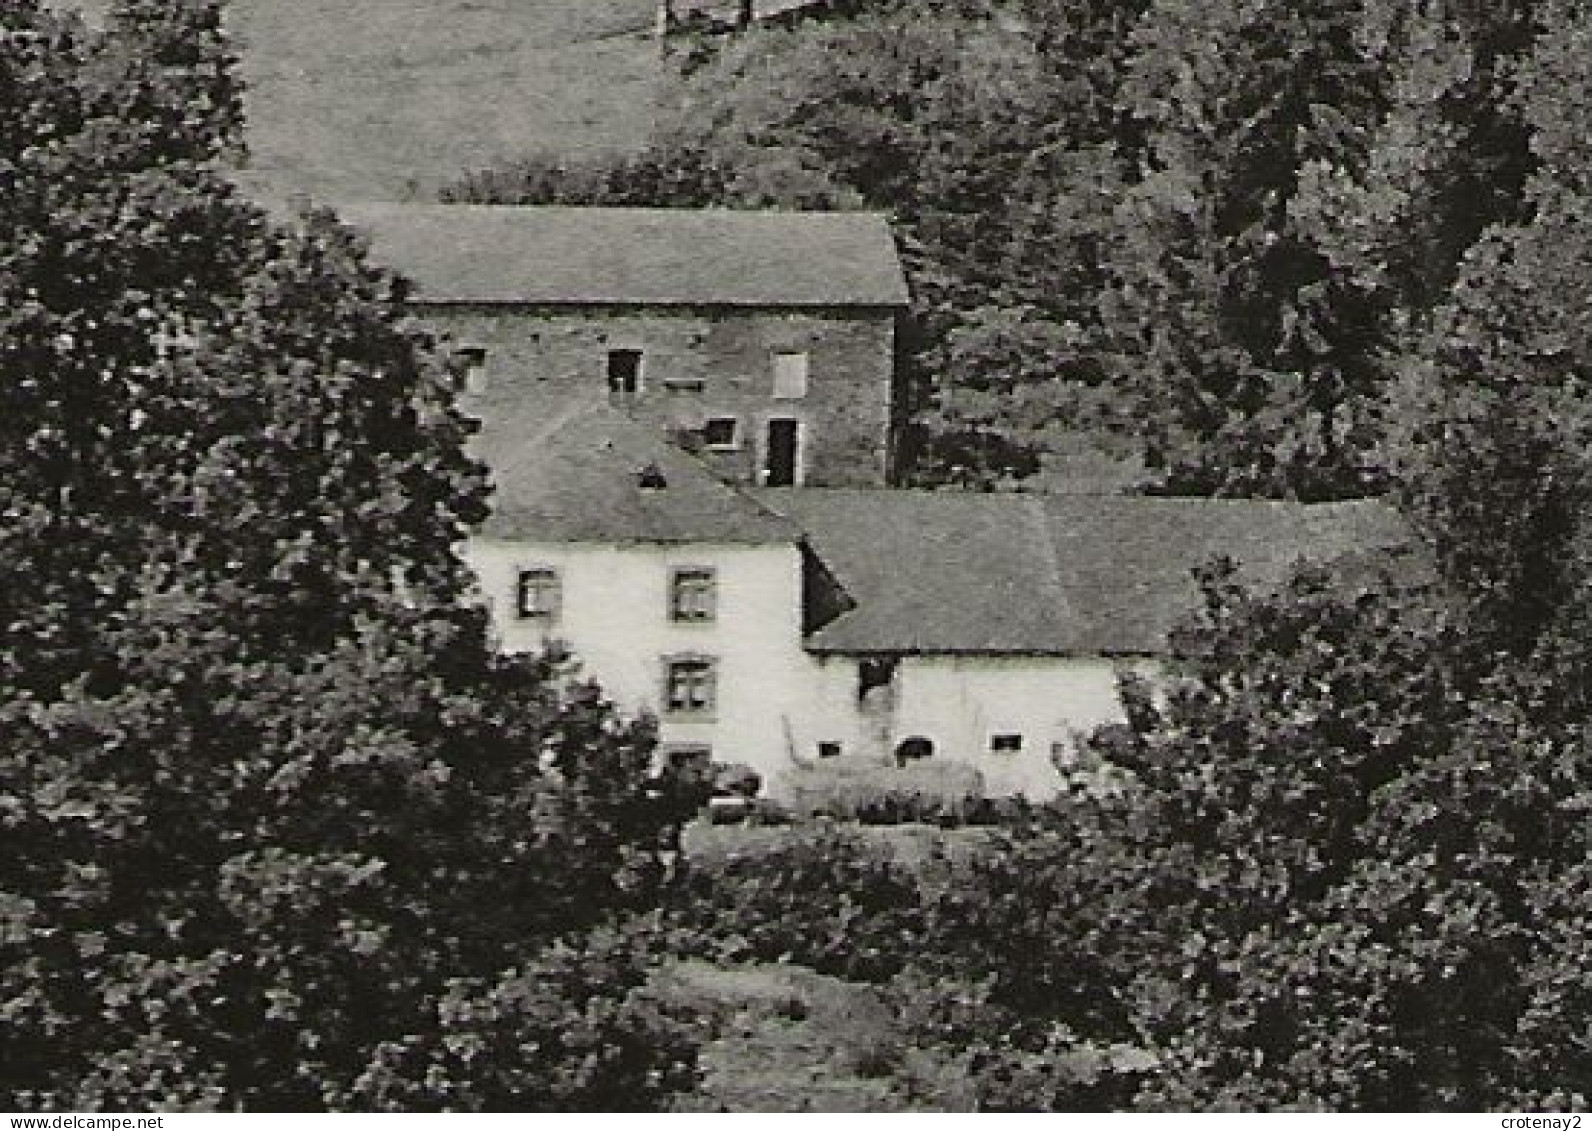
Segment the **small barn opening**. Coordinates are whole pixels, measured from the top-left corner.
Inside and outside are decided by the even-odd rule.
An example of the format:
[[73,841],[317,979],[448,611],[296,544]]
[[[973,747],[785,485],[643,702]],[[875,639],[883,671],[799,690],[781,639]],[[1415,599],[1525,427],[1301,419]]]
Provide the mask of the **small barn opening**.
[[898,767],[904,767],[911,763],[932,757],[935,751],[935,745],[931,738],[923,736],[912,736],[902,740],[896,747],[894,755]]
[[899,662],[895,656],[867,657],[860,661],[857,668],[858,680],[857,692],[859,701],[866,700],[873,691],[891,686],[895,678]]

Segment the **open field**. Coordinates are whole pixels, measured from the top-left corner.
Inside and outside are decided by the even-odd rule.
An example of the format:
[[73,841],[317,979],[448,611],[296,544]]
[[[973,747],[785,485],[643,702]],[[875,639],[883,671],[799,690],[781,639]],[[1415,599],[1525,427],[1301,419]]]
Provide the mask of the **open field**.
[[[343,0],[232,0],[228,14],[248,85],[250,163],[243,178],[268,198],[301,191],[318,200],[398,200],[429,195],[466,169],[543,148],[573,155],[636,147],[651,128],[654,89],[659,69],[651,0]],[[91,17],[103,11],[108,0],[75,0]]]

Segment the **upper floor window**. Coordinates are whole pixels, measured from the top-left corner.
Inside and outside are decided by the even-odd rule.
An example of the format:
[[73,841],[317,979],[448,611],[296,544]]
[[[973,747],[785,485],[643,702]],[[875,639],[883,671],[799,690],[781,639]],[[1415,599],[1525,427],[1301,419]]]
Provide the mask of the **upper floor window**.
[[738,422],[735,417],[714,417],[705,421],[703,428],[703,444],[710,449],[736,449],[739,443]]
[[516,604],[517,612],[520,618],[551,620],[557,617],[561,602],[561,585],[558,572],[550,567],[539,567],[520,569],[517,581]]
[[809,373],[809,355],[804,352],[782,352],[774,354],[773,365],[773,398],[781,400],[798,400],[807,396]]
[[641,392],[643,352],[638,349],[612,349],[607,352],[607,382],[610,394],[633,395]]
[[989,743],[989,748],[992,753],[1020,753],[1023,748],[1023,736],[1019,733],[997,733],[990,736]]
[[671,620],[687,622],[702,622],[714,620],[716,613],[716,571],[708,567],[681,567],[671,571],[669,609]]
[[665,665],[664,712],[668,716],[706,718],[712,715],[716,707],[717,685],[717,662],[707,657],[690,656],[667,659]]

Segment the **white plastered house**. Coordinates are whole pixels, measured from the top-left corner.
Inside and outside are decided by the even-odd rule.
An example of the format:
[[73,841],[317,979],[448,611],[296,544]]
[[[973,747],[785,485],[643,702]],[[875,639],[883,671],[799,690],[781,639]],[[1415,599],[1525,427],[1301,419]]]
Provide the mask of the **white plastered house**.
[[[794,769],[832,759],[891,760],[906,752],[975,766],[991,793],[1052,793],[1077,735],[1122,716],[1117,681],[1126,670],[1153,677],[1167,654],[1167,633],[1198,604],[1194,569],[1224,555],[1257,581],[1281,580],[1297,561],[1381,553],[1407,540],[1397,518],[1376,503],[1303,504],[1109,496],[936,493],[894,489],[903,409],[893,358],[895,321],[909,293],[885,217],[861,214],[384,205],[349,211],[377,257],[415,282],[414,312],[453,340],[484,378],[465,406],[481,420],[477,449],[496,482],[493,512],[467,548],[505,650],[530,650],[560,640],[622,709],[656,714],[665,754],[751,764],[775,794]],[[774,439],[793,439],[784,459]]]
[[1122,716],[1118,679],[1129,670],[1154,681],[1175,625],[1198,606],[1195,568],[1217,556],[1232,557],[1252,581],[1279,581],[1300,560],[1324,562],[1397,548],[1405,534],[1390,512],[1376,503],[1303,504],[1165,498],[942,493],[883,489],[745,489],[719,481],[702,463],[611,406],[593,401],[544,418],[496,421],[483,432],[481,453],[494,471],[497,506],[469,550],[505,648],[523,650],[563,641],[622,709],[656,715],[664,754],[749,764],[775,795],[798,768],[833,759],[895,760],[902,752],[973,766],[991,794],[1051,795],[1079,735]]

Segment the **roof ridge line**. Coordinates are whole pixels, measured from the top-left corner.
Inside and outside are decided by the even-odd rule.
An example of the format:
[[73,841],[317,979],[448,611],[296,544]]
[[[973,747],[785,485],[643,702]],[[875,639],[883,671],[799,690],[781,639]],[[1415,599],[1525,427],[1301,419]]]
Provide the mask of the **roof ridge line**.
[[584,398],[574,397],[559,406],[558,410],[528,435],[514,443],[513,456],[498,466],[489,466],[488,470],[493,489],[494,505],[500,483],[550,438],[576,417],[596,407]]
[[1061,576],[1060,553],[1054,539],[1054,525],[1046,512],[1042,496],[1035,495],[1025,496],[1019,495],[1019,508],[1041,553],[1048,596],[1062,616],[1076,615],[1077,610],[1072,608]]

